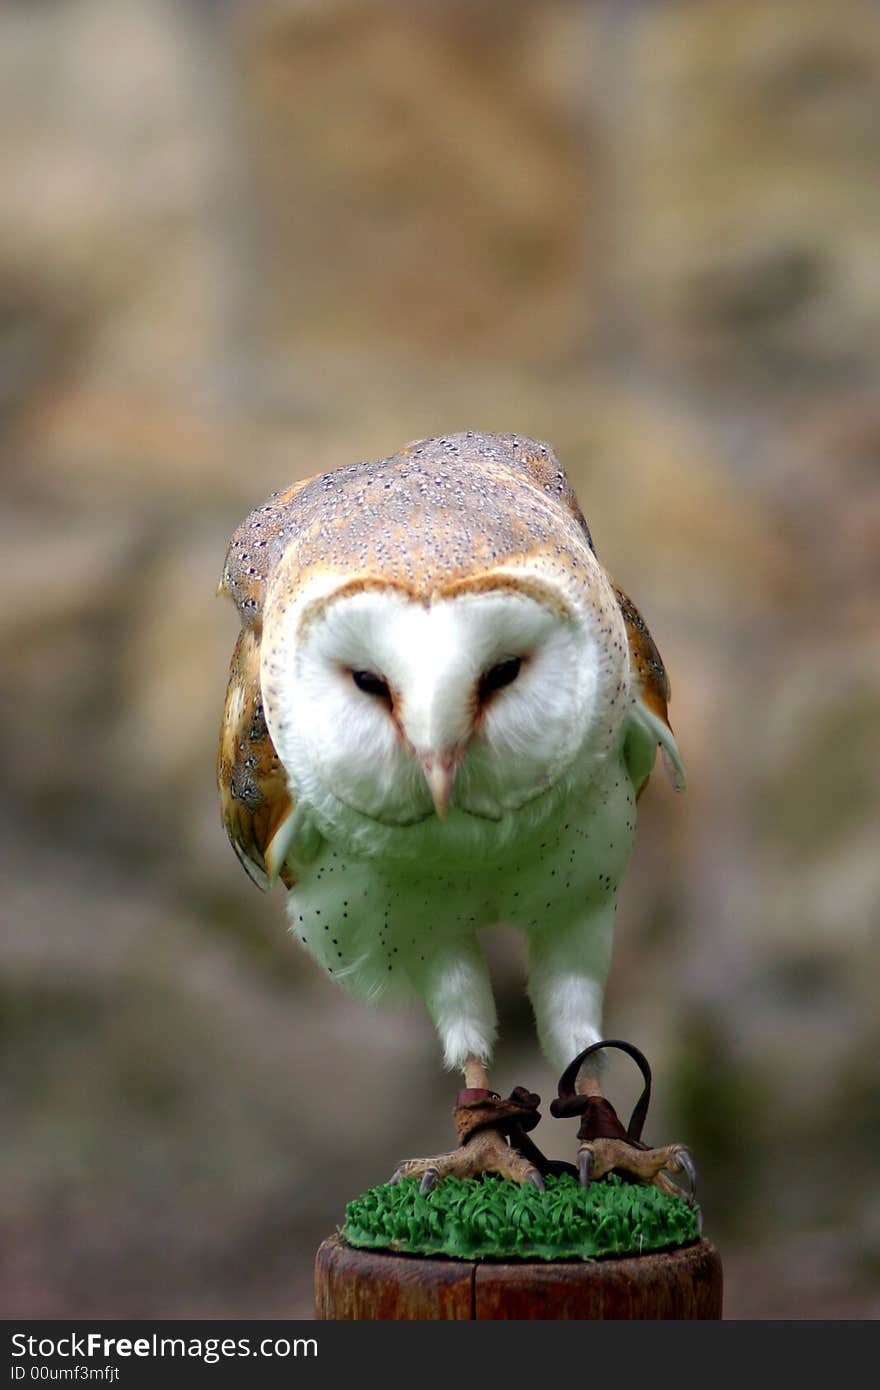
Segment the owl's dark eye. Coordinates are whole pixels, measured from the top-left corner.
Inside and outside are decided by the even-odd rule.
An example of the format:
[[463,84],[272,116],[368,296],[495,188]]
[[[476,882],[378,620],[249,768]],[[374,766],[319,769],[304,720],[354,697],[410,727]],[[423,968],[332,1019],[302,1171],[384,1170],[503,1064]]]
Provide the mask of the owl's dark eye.
[[386,681],[372,672],[365,670],[353,670],[351,674],[354,682],[358,689],[370,695],[381,698],[390,702],[390,691]]
[[479,687],[479,697],[481,701],[487,699],[490,695],[515,681],[519,675],[522,665],[522,657],[513,657],[498,663],[485,672],[480,678]]

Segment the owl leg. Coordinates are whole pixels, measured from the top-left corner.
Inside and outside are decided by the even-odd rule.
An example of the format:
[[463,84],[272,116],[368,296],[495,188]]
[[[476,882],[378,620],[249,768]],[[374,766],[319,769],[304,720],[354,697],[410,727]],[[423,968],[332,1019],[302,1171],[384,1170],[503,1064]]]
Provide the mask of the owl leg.
[[527,933],[529,949],[529,989],[541,1048],[552,1064],[561,1067],[575,1054],[600,1039],[604,990],[610,962],[613,927],[613,901],[582,918],[558,923],[547,921]]
[[457,1097],[453,1117],[459,1143],[456,1149],[424,1159],[409,1159],[399,1164],[390,1181],[419,1177],[422,1192],[430,1191],[441,1178],[452,1176],[463,1178],[491,1172],[520,1183],[530,1182],[541,1189],[545,1185],[532,1157],[537,1153],[525,1135],[538,1121],[539,1098],[518,1086],[505,1101],[489,1087],[488,1064],[496,1027],[496,1013],[486,966],[475,940],[457,942],[445,951],[434,951],[422,968],[412,972],[443,1044],[447,1066],[462,1070],[465,1085]]
[[[583,1187],[613,1171],[632,1180],[655,1186],[669,1195],[681,1197],[694,1206],[696,1194],[696,1170],[689,1151],[679,1143],[651,1149],[640,1141],[641,1132],[650,1099],[651,1075],[646,1059],[630,1044],[609,1041],[597,1043],[575,1057],[560,1078],[558,1098],[551,1104],[551,1113],[558,1117],[579,1116],[582,1122],[579,1129],[578,1172]],[[626,1052],[639,1063],[646,1086],[625,1129],[610,1102],[603,1095],[597,1072],[599,1050],[611,1046]],[[684,1174],[690,1190],[684,1192],[669,1174]]]
[[464,1071],[466,1086],[472,1085],[467,1076],[477,1077],[473,1084],[485,1086],[486,1068],[491,1056],[497,1028],[497,1016],[487,967],[476,938],[459,939],[426,954],[426,960],[408,966],[416,988],[421,995],[443,1045],[445,1065],[450,1069]]
[[[586,917],[555,928],[545,924],[530,934],[530,992],[543,1051],[557,1065],[588,1052],[577,1068],[570,1064],[560,1083],[560,1097],[550,1106],[554,1116],[578,1115],[583,1117],[579,1131],[578,1172],[583,1186],[613,1171],[693,1202],[696,1185],[696,1170],[688,1150],[680,1143],[652,1149],[641,1144],[639,1135],[625,1129],[602,1090],[600,1050],[590,1050],[601,1041],[602,1002],[610,959],[614,900]],[[669,1174],[685,1174],[692,1190],[685,1194]],[[570,1095],[563,1104],[563,1083],[571,1072]]]

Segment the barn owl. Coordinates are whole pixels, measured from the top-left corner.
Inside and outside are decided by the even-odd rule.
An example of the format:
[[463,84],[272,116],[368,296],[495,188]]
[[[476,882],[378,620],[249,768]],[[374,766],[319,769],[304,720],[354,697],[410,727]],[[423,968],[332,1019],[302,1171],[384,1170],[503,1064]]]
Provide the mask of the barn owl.
[[[675,787],[685,784],[681,758],[667,718],[668,683],[661,659],[637,608],[603,570],[567,476],[548,445],[520,436],[465,433],[411,443],[389,459],[357,463],[292,484],[251,513],[232,536],[220,588],[234,600],[241,618],[222,723],[218,769],[224,827],[244,868],[262,888],[283,880],[291,929],[330,977],[354,995],[372,1000],[415,991],[439,1034],[446,1064],[465,1078],[454,1113],[460,1144],[448,1153],[403,1162],[395,1176],[418,1176],[425,1191],[442,1177],[489,1171],[542,1186],[542,1163],[526,1133],[536,1122],[538,1098],[521,1088],[505,1101],[488,1086],[497,1015],[478,931],[499,922],[520,929],[527,940],[530,994],[540,1043],[552,1064],[563,1066],[601,1041],[602,999],[610,962],[616,894],[634,841],[636,802],[660,748]],[[628,1136],[604,1097],[593,1051],[576,1079],[582,1124],[577,1164],[583,1183],[614,1168],[676,1192],[668,1174],[693,1171],[683,1146],[647,1149]]]

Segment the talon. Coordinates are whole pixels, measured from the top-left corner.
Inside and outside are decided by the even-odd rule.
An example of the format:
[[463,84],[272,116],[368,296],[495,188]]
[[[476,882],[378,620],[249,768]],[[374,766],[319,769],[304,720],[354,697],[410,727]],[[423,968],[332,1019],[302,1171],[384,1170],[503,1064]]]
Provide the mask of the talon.
[[682,1194],[690,1206],[695,1205],[697,1188],[697,1172],[693,1159],[688,1150],[682,1148],[676,1155],[678,1164],[687,1176],[690,1191]]
[[527,1133],[538,1124],[540,1098],[523,1087],[515,1087],[507,1101],[485,1087],[465,1087],[458,1095],[453,1115],[458,1141],[457,1149],[427,1157],[400,1162],[389,1182],[396,1183],[407,1178],[419,1179],[419,1193],[426,1195],[447,1178],[471,1179],[487,1172],[520,1184],[528,1183],[540,1192],[546,1190],[542,1170],[546,1160]]
[[594,1156],[592,1150],[586,1148],[579,1151],[578,1158],[578,1169],[580,1185],[585,1188],[589,1187],[594,1164]]

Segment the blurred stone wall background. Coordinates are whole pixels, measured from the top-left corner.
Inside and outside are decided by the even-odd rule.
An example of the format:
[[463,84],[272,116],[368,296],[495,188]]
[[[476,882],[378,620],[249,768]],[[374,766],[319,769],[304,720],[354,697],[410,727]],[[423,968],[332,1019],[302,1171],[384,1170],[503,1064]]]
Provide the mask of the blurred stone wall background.
[[[452,1087],[422,1013],[373,1013],[338,994],[286,937],[280,892],[264,899],[242,875],[220,829],[213,781],[215,735],[237,620],[213,595],[231,528],[272,489],[304,474],[392,451],[410,438],[465,428],[516,430],[551,440],[573,477],[605,563],[643,609],[672,674],[672,716],[691,775],[686,798],[652,781],[621,909],[606,1027],[643,1045],[658,1072],[651,1136],[690,1141],[701,1165],[707,1230],[725,1252],[729,1316],[866,1317],[880,1312],[878,1033],[878,667],[880,216],[877,131],[880,13],[872,0],[709,0],[392,2],[388,0],[10,0],[0,13],[0,466],[2,470],[3,962],[2,1304],[6,1316],[309,1316],[312,1249],[341,1220],[346,1198],[386,1176],[399,1157],[447,1145]],[[518,943],[500,928],[488,934],[504,1027],[497,1084],[553,1085],[533,1043]],[[537,1137],[561,1155],[573,1137],[547,1118]]]

